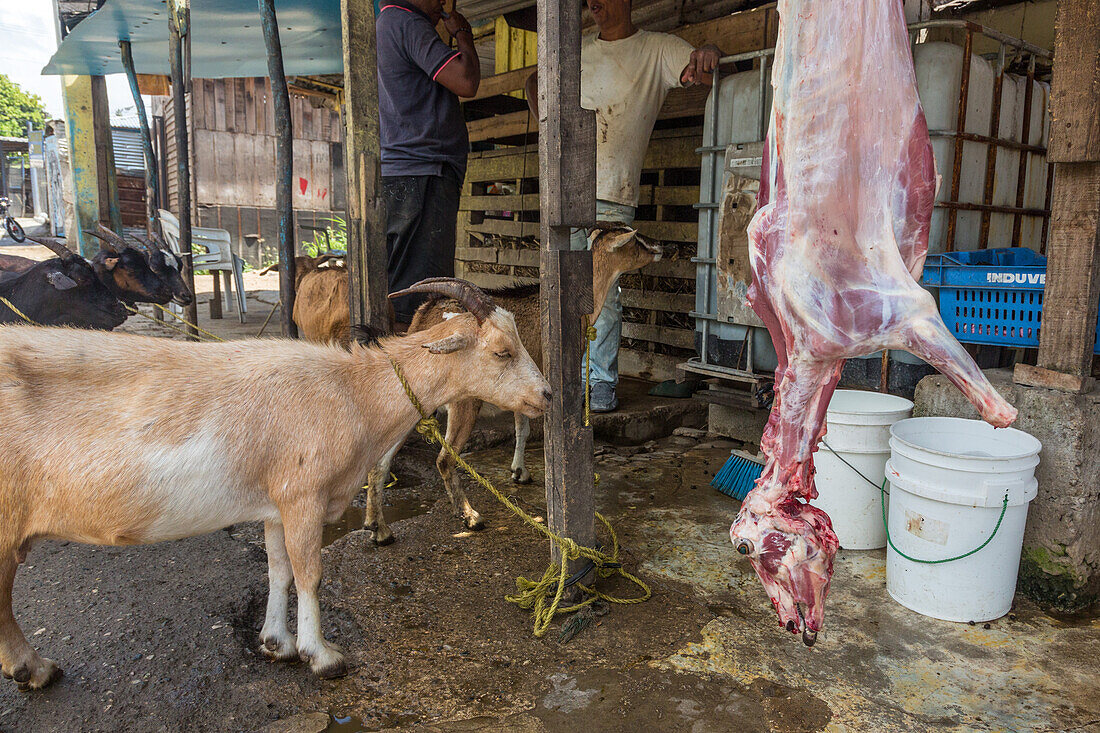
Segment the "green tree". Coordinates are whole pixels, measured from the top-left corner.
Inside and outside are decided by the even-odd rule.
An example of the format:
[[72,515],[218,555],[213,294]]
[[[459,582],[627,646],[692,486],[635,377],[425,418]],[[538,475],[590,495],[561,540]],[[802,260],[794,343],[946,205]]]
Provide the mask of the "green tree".
[[0,74],[0,136],[26,137],[26,123],[31,120],[38,128],[42,127],[46,120],[46,115],[41,98],[34,94],[24,91],[19,85],[12,81],[5,74]]

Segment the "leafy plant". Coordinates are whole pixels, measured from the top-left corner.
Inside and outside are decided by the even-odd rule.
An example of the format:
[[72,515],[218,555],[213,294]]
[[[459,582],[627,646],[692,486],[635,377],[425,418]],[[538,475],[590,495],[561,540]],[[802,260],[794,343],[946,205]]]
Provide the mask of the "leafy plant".
[[311,257],[317,257],[331,250],[347,251],[347,233],[346,222],[340,217],[334,216],[320,219],[320,221],[329,223],[324,233],[319,231],[313,232],[313,240],[301,242],[301,249],[304,254]]
[[28,121],[32,122],[36,128],[42,128],[46,120],[46,114],[43,102],[39,96],[24,90],[4,74],[0,74],[0,136],[26,137],[26,126]]

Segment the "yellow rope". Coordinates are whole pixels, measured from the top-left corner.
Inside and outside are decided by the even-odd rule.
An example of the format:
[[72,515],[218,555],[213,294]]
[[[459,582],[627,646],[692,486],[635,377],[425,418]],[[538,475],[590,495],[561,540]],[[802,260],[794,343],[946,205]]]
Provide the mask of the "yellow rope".
[[[641,579],[623,569],[618,557],[619,547],[617,535],[608,521],[598,512],[594,515],[606,528],[612,540],[612,550],[610,554],[579,545],[572,539],[560,536],[525,512],[468,464],[446,440],[435,417],[427,415],[398,364],[391,359],[391,364],[408,398],[421,417],[415,430],[429,442],[441,445],[460,468],[526,524],[555,544],[559,550],[560,566],[550,565],[537,582],[520,576],[516,580],[517,593],[504,596],[506,600],[534,613],[534,635],[539,638],[545,635],[555,615],[577,611],[599,600],[617,604],[634,604],[643,602],[651,598],[651,590]],[[587,559],[595,565],[597,578],[607,578],[617,574],[632,582],[641,589],[643,595],[632,598],[615,597],[580,583],[575,584],[590,597],[578,604],[562,607],[561,603],[569,579],[568,564],[582,558]],[[553,588],[553,597],[547,596]]]
[[25,321],[30,324],[35,326],[39,325],[27,316],[7,299],[0,295],[0,301]]
[[188,326],[216,341],[223,342],[226,340],[210,332],[203,329],[195,324],[193,324],[177,314],[159,304],[152,303],[153,307],[165,313],[182,322]]
[[[133,314],[142,317],[155,323],[161,327],[167,328],[183,335],[189,338],[194,338],[207,343],[212,342],[212,339],[199,338],[190,332],[182,328],[175,326],[168,322],[164,321],[159,321],[153,317],[129,305],[123,304],[124,308]],[[220,341],[223,339],[217,339]]]

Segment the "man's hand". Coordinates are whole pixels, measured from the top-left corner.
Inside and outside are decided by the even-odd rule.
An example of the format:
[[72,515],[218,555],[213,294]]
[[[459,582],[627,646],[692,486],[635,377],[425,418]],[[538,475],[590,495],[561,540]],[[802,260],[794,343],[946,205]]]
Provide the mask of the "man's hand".
[[681,74],[681,83],[688,86],[700,83],[710,83],[711,74],[717,66],[721,56],[721,51],[714,44],[708,44],[692,52],[688,63]]
[[448,17],[443,20],[444,26],[448,32],[453,37],[460,31],[471,32],[471,25],[461,13],[454,11]]

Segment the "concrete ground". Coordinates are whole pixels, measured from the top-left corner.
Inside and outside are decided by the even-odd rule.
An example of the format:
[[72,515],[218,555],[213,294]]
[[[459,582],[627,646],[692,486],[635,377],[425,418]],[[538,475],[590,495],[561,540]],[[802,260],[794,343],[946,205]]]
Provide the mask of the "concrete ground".
[[[603,431],[616,441],[597,446],[598,507],[619,533],[625,566],[650,584],[654,596],[644,604],[611,606],[568,643],[559,643],[560,619],[543,640],[532,637],[530,616],[504,600],[519,576],[538,578],[549,559],[545,543],[477,488],[469,496],[488,524],[482,532],[464,531],[443,494],[432,449],[413,440],[394,463],[399,482],[386,493],[386,512],[398,541],[379,548],[360,530],[361,510],[356,505],[326,535],[322,605],[327,636],[344,649],[355,666],[344,680],[318,682],[304,665],[273,665],[256,651],[267,587],[261,528],[250,523],[189,540],[146,547],[104,548],[46,541],[35,547],[16,579],[14,612],[33,645],[63,666],[67,675],[47,691],[20,694],[9,681],[0,686],[0,731],[249,731],[284,732],[394,730],[431,732],[656,731],[1100,731],[1100,621],[1046,615],[1021,598],[1009,616],[986,625],[953,624],[920,616],[892,602],[885,592],[885,553],[840,551],[823,630],[813,650],[779,629],[764,592],[748,566],[736,561],[727,534],[739,504],[707,485],[728,454],[729,444],[695,432],[634,445],[642,415],[672,408],[631,384],[624,389],[624,415]],[[469,460],[531,513],[545,516],[540,445],[529,446],[532,485],[511,485],[505,415],[482,429]],[[243,329],[234,315],[200,324],[224,336],[254,335],[270,307],[258,291]],[[126,328],[172,336],[158,325],[132,318]],[[628,585],[613,581],[602,587],[614,593],[632,593]],[[675,407],[687,423],[699,419],[688,407]],[[324,440],[303,426],[302,440]]]
[[[1051,618],[1021,600],[1011,615],[985,627],[936,621],[908,611],[886,597],[883,552],[840,552],[823,632],[812,650],[780,630],[756,577],[735,559],[726,533],[739,505],[706,484],[727,456],[727,446],[704,438],[671,437],[641,447],[599,447],[599,507],[619,532],[625,564],[652,586],[654,597],[642,605],[614,606],[566,645],[558,642],[560,622],[541,640],[532,637],[530,616],[504,601],[518,575],[537,578],[547,562],[546,544],[478,490],[470,496],[488,524],[479,534],[463,530],[442,494],[429,449],[413,444],[397,460],[398,485],[387,493],[387,510],[398,541],[387,547],[374,547],[354,508],[328,536],[322,601],[328,637],[347,651],[355,669],[343,680],[318,682],[304,666],[272,665],[255,652],[265,596],[265,566],[260,528],[248,525],[181,542],[136,548],[95,548],[56,542],[36,547],[16,580],[16,615],[34,644],[65,667],[68,675],[49,691],[27,694],[0,686],[0,731],[144,730],[345,731],[378,730],[443,731],[1077,731],[1100,730],[1100,621]],[[533,469],[535,484],[519,488],[508,483],[509,448],[473,453],[471,461],[533,513],[543,515],[542,468]],[[606,589],[626,594],[632,588],[613,582]]]

